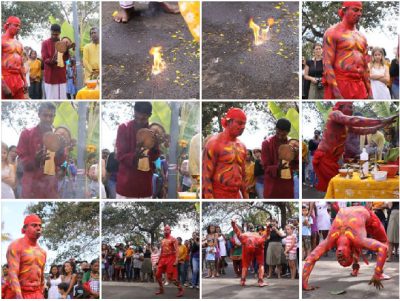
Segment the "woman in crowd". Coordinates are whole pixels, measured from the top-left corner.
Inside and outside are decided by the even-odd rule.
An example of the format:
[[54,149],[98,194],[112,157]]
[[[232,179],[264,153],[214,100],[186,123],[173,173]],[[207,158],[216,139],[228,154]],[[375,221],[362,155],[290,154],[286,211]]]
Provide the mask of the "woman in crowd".
[[100,284],[99,271],[99,261],[98,259],[94,259],[91,263],[91,268],[89,280],[85,283],[84,282],[84,287],[85,291],[89,294],[91,300],[92,299],[99,299]]
[[386,100],[391,99],[390,92],[387,86],[390,82],[389,69],[384,62],[384,50],[378,47],[372,48],[372,58],[369,64],[371,85],[373,99],[379,99]]
[[390,202],[388,205],[391,210],[388,224],[387,233],[389,242],[389,246],[387,256],[387,261],[389,261],[390,262],[392,258],[393,252],[398,255],[399,239],[399,202]]
[[142,273],[142,280],[148,282],[151,280],[152,271],[151,254],[151,249],[150,245],[146,245],[145,251],[143,254]]
[[62,269],[61,281],[62,283],[66,283],[68,286],[66,293],[72,300],[73,296],[73,288],[77,281],[77,276],[75,272],[74,271],[74,267],[72,263],[68,261],[64,263]]
[[48,293],[48,299],[59,299],[60,295],[58,289],[58,285],[62,282],[60,273],[57,265],[51,265],[49,276],[47,281]]
[[265,198],[263,197],[264,189],[264,170],[263,165],[261,159],[261,149],[256,147],[253,151],[254,159],[255,157],[254,168],[254,176],[256,181],[255,186],[257,197],[257,198],[261,199]]
[[[324,240],[327,236],[330,229],[331,223],[331,217],[328,211],[329,206],[327,202],[325,201],[317,201],[315,202],[317,221],[317,225],[320,236],[321,234]],[[319,243],[319,237],[318,235],[317,242],[317,246]]]
[[192,283],[191,288],[199,288],[199,281],[200,261],[200,238],[198,234],[199,233],[194,232],[192,235],[191,247],[190,251],[192,263]]
[[226,239],[225,235],[221,233],[221,229],[220,226],[216,226],[216,232],[218,236],[217,238],[218,242],[219,255],[220,255],[219,259],[217,263],[217,274],[221,275],[221,274],[225,275],[225,266],[226,264],[225,259],[227,255],[226,240]]
[[9,164],[8,159],[8,147],[3,141],[2,143],[2,155],[1,159],[2,163],[1,170],[2,181],[1,190],[1,197],[4,199],[15,199],[15,195],[13,189],[15,186],[15,180],[16,176],[15,174],[15,170],[13,166]]
[[314,56],[312,60],[308,60],[305,67],[304,72],[304,78],[310,81],[310,87],[308,97],[308,99],[324,99],[324,88],[322,82],[323,69],[322,52],[322,45],[319,43],[315,43],[313,46],[313,52]]
[[266,262],[268,266],[268,277],[266,278],[271,278],[275,266],[276,266],[277,274],[279,280],[281,278],[282,266],[281,268],[283,251],[282,242],[282,238],[286,235],[278,228],[277,221],[273,218],[269,226],[270,228],[270,234],[268,242],[268,246],[267,253]]

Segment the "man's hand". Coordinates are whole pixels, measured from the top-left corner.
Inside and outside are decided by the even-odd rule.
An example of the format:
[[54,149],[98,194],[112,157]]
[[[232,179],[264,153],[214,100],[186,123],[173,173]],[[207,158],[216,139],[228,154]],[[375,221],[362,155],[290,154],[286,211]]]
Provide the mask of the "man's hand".
[[35,160],[37,164],[38,165],[42,164],[44,161],[50,159],[50,157],[45,149],[40,149],[42,150],[37,151],[35,155]]
[[369,282],[369,285],[373,284],[374,287],[379,290],[383,288],[384,288],[384,287],[380,279],[374,275]]
[[173,266],[177,266],[178,262],[178,259],[174,262]]
[[384,118],[383,121],[385,125],[389,125],[397,121],[398,117],[399,116],[395,115],[387,118]]
[[13,96],[11,91],[7,85],[3,82],[2,83],[2,90],[3,94],[7,97],[5,98],[12,98],[12,96]]

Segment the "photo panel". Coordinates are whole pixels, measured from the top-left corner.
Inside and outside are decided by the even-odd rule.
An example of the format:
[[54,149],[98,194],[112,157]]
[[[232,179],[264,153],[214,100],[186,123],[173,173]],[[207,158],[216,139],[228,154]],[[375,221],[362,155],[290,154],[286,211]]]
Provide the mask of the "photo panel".
[[302,230],[302,299],[398,299],[399,265],[398,249],[399,235],[399,201],[355,201],[351,202],[341,201],[330,202],[324,201],[307,201],[302,201],[302,214],[301,218]]
[[363,1],[359,2],[315,1],[303,1],[302,6],[302,66],[303,72],[302,91],[302,99],[354,99],[399,100],[399,34],[398,30],[399,16],[399,1]]
[[99,85],[100,79],[100,35],[99,31],[100,1],[1,1],[1,19],[4,29],[2,40],[2,99],[46,99],[50,100],[85,99],[100,99],[100,93]]
[[302,139],[303,143],[302,162],[303,171],[302,196],[307,199],[399,199],[399,191],[398,160],[399,130],[399,102],[335,102],[325,101],[323,102],[302,102],[302,109],[303,116],[302,123]]
[[200,106],[199,102],[167,101],[108,101],[102,103],[102,155],[105,198],[113,199],[118,198],[188,199],[195,199],[200,197]]
[[102,202],[102,259],[105,264],[105,270],[103,270],[102,293],[102,299],[132,299],[133,295],[137,299],[173,299],[180,297],[187,299],[199,299],[200,244],[200,203],[186,202],[145,202],[122,201],[118,202]]
[[298,202],[211,202],[203,201],[202,208],[202,242],[203,254],[202,277],[202,299],[299,299],[299,280],[298,276],[299,256],[299,221]]
[[200,50],[199,46],[200,36],[200,1],[158,2],[130,1],[120,2],[102,2],[102,44],[102,60],[104,76],[102,93],[104,99],[199,99],[200,95],[199,77],[200,63]]
[[38,102],[28,101],[26,102],[2,102],[1,110],[2,116],[1,128],[2,134],[2,199],[100,199],[100,184],[99,177],[100,173],[99,156],[99,102]]
[[299,77],[298,73],[299,49],[299,34],[298,30],[299,22],[299,2],[295,1],[291,2],[225,2],[203,1],[202,44],[202,99],[299,99]]
[[203,137],[202,182],[202,199],[299,199],[299,194],[299,110],[298,103],[294,101],[288,102],[269,101],[253,102],[202,102],[202,133]]
[[100,229],[100,202],[26,201],[1,201],[2,236],[2,256],[1,260],[3,281],[2,286],[2,299],[71,299],[75,298],[88,299],[99,298],[100,290],[100,273],[99,269]]

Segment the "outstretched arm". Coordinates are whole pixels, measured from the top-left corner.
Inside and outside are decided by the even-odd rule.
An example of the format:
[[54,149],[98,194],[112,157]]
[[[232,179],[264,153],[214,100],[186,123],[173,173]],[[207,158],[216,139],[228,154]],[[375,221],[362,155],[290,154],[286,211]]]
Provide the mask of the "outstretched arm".
[[237,226],[235,221],[233,220],[232,219],[231,223],[234,233],[235,233],[240,241],[241,241],[241,231]]
[[380,289],[383,288],[383,283],[382,285],[381,280],[383,272],[383,267],[386,260],[387,254],[387,245],[377,240],[370,238],[365,238],[361,240],[361,244],[364,249],[367,249],[377,253],[377,261],[374,274],[371,279],[369,283],[374,285],[376,289]]
[[383,124],[381,125],[379,125],[371,127],[364,128],[356,127],[350,127],[348,128],[349,132],[351,132],[360,135],[374,134],[375,133],[384,126]]
[[397,115],[386,118],[378,119],[361,117],[357,116],[349,116],[344,114],[340,111],[338,110],[334,110],[336,111],[333,111],[329,114],[328,119],[338,123],[353,127],[373,127],[378,126],[382,127],[383,125],[390,124],[396,120],[397,116]]
[[312,290],[316,288],[308,285],[308,282],[311,272],[314,267],[315,263],[319,260],[322,255],[329,251],[329,243],[331,238],[328,236],[327,238],[320,243],[306,259],[306,260],[303,267],[302,282],[303,290]]

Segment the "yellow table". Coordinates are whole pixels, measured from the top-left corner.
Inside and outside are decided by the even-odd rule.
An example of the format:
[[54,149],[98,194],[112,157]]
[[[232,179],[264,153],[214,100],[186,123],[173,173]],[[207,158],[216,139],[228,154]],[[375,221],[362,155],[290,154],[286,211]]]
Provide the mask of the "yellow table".
[[85,87],[79,90],[76,96],[76,99],[82,100],[91,99],[99,99],[100,97],[98,88],[94,89],[90,89],[85,86]]
[[178,192],[178,199],[196,199],[196,193],[194,192]]
[[352,179],[347,179],[338,175],[331,179],[324,199],[390,199],[399,198],[399,177],[389,178],[385,181],[375,181],[370,174],[367,179],[361,180],[358,173],[355,172]]

